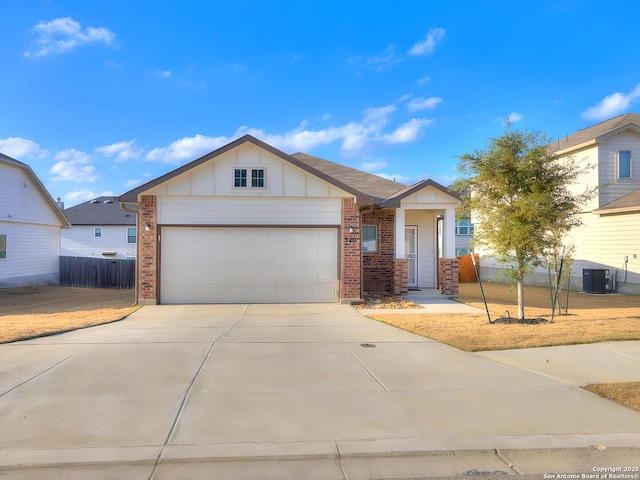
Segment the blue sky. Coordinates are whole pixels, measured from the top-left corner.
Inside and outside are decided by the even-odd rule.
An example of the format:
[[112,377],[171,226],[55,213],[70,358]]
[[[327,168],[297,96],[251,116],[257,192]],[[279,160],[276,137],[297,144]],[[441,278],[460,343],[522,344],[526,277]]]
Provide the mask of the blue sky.
[[544,129],[551,138],[565,135],[622,113],[640,110],[640,44],[637,37],[640,3],[632,1],[437,1],[385,2],[352,0],[243,2],[163,1],[10,0],[0,3],[0,57],[4,65],[0,77],[0,152],[29,164],[52,194],[70,206],[100,195],[118,195],[248,133],[290,154],[300,151],[411,184],[427,177],[447,185],[456,177],[457,156],[483,147],[485,139],[503,134],[507,117],[514,128]]

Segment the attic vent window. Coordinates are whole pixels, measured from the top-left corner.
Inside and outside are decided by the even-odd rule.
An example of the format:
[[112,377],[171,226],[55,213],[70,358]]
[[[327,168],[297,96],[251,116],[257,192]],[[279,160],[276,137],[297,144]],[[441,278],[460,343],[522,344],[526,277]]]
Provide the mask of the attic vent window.
[[90,203],[95,204],[101,203],[98,201],[100,200],[95,199],[93,200],[91,200]]

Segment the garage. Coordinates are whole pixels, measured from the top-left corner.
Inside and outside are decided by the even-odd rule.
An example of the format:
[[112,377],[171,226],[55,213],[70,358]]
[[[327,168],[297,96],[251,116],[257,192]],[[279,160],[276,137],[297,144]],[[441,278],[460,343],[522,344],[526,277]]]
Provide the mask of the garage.
[[165,226],[160,229],[160,302],[166,304],[197,303],[258,303],[337,302],[339,297],[338,278],[338,229],[334,227],[187,227]]

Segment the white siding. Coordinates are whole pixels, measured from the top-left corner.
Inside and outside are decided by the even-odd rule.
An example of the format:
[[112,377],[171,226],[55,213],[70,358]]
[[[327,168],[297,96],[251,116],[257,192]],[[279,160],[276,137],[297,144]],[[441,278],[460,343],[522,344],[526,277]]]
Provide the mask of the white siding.
[[58,284],[59,278],[60,226],[11,223],[0,221],[0,234],[6,235],[6,258],[0,260],[0,287],[22,286],[48,284]]
[[[598,146],[593,146],[571,154],[572,159],[582,168],[590,166],[584,174],[579,177],[575,184],[570,186],[570,190],[575,193],[582,193],[587,189],[591,189],[603,183],[599,176],[601,168],[598,164]],[[591,211],[599,207],[599,197],[596,195],[584,206],[583,211]]]
[[[171,179],[147,192],[147,194],[161,196],[216,196],[291,197],[349,197],[349,194],[293,165],[252,144],[246,144],[221,155],[212,160]],[[234,188],[234,171],[235,167],[248,169],[250,183],[250,169],[256,168],[265,170],[265,188]]]
[[436,260],[436,234],[435,230],[436,220],[436,215],[430,211],[410,210],[405,211],[405,225],[417,225],[418,229],[418,288],[436,288],[436,277],[437,273]]
[[[72,228],[63,230],[61,234],[61,256],[93,257],[124,259],[128,257],[136,257],[136,243],[131,244],[127,243],[127,226],[102,226],[102,238],[94,238],[94,226],[73,226]],[[115,256],[104,257],[102,252],[116,252]],[[95,225],[96,228],[101,225]]]
[[[627,194],[640,188],[640,135],[627,131],[606,139],[599,146],[600,176],[600,206],[603,206]],[[631,151],[631,162],[632,170],[630,179],[618,179],[617,164],[619,150],[627,150]]]
[[254,198],[244,197],[224,198],[189,196],[160,196],[158,200],[158,223],[164,225],[339,225],[341,221],[341,202],[339,198],[274,198],[266,197]]

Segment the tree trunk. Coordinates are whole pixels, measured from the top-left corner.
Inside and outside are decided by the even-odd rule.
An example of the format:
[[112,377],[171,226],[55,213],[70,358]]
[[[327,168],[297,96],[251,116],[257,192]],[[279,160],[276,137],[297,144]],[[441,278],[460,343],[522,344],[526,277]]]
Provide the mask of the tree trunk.
[[518,317],[517,315],[518,320],[524,320],[525,316],[524,309],[524,295],[523,280],[519,279],[517,283],[518,295]]

